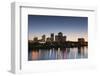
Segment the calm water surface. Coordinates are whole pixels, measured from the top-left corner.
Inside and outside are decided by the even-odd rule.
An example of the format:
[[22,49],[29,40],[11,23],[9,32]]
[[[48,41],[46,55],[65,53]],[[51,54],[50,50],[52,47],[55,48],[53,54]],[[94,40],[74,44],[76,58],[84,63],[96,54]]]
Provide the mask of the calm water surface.
[[75,59],[84,58],[88,58],[88,48],[86,47],[81,47],[79,48],[69,48],[59,49],[61,48],[56,49],[52,48],[53,49],[43,49],[35,50],[31,50],[28,54],[28,60],[50,60],[63,59]]

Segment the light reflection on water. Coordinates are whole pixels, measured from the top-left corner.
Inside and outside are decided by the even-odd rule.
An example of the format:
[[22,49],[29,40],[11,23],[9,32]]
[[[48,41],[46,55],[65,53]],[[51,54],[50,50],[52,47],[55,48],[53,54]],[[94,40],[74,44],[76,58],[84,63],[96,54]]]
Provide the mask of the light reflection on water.
[[59,49],[61,48],[56,49],[52,48],[53,49],[45,49],[33,50],[28,53],[28,60],[50,60],[63,59],[77,59],[84,58],[88,58],[88,48],[86,47],[81,47],[77,48],[69,48]]

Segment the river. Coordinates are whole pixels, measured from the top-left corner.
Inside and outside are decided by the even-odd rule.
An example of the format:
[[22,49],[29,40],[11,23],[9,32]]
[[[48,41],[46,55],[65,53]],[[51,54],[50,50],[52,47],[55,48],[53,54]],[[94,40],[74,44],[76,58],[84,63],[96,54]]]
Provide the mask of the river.
[[78,59],[82,58],[80,59],[87,58],[88,58],[88,47],[78,47],[80,48],[74,47],[76,48],[67,48],[59,49],[61,48],[56,49],[52,48],[53,49],[42,49],[34,50],[34,49],[29,52],[28,53],[28,59],[29,61],[36,60],[51,60],[64,59]]

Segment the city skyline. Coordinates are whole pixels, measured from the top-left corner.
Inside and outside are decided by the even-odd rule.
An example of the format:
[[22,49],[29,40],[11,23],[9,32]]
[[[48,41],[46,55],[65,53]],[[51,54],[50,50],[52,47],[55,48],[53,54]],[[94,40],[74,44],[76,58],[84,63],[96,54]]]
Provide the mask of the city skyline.
[[88,40],[88,18],[86,17],[79,17],[63,16],[51,16],[35,15],[28,15],[28,34],[29,32],[28,36],[29,34],[28,38],[29,40],[33,40],[34,37],[38,37],[40,40],[43,34],[44,35],[45,33],[46,37],[50,37],[50,34],[53,33],[56,35],[59,33],[57,32],[63,32],[63,35],[66,36],[67,36],[67,40],[72,41],[77,41],[78,38],[84,38],[87,42]]
[[[49,41],[48,40],[48,38],[49,38],[51,42],[57,41],[57,38],[60,37],[60,40],[62,37],[64,41],[70,41],[68,40],[67,40],[67,36],[63,35],[62,31],[61,33],[60,31],[59,33],[55,35],[54,33],[51,33],[49,37],[45,37],[47,36],[44,34],[40,37],[42,38],[40,39],[37,37],[33,37],[32,41],[45,42]],[[85,42],[85,39],[83,38],[77,38],[77,42],[79,39],[84,39]],[[62,41],[63,40],[61,40],[61,41]],[[86,42],[87,42],[87,41],[86,40]]]
[[48,41],[52,42],[55,41],[59,41],[58,38],[61,39],[62,42],[63,40],[66,41],[67,41],[67,36],[66,36],[62,34],[64,33],[60,32],[56,35],[53,33],[50,34],[50,37],[46,37],[46,35],[44,33],[41,38],[42,39],[38,39],[38,37],[34,37],[32,41],[44,42],[48,42]]

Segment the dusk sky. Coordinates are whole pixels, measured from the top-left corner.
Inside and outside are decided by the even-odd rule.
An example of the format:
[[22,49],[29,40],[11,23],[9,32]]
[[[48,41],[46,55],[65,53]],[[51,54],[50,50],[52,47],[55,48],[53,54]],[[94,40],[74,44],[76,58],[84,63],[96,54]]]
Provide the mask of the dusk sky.
[[88,18],[86,17],[77,17],[71,16],[73,17],[69,16],[52,16],[36,15],[28,15],[28,36],[29,40],[33,40],[34,37],[39,37],[37,38],[41,39],[41,37],[44,33],[46,36],[46,37],[50,37],[50,34],[53,33],[55,34],[53,35],[56,35],[60,32],[62,32],[64,36],[67,36],[67,40],[73,41],[77,41],[78,38],[85,38],[86,41],[88,41]]

